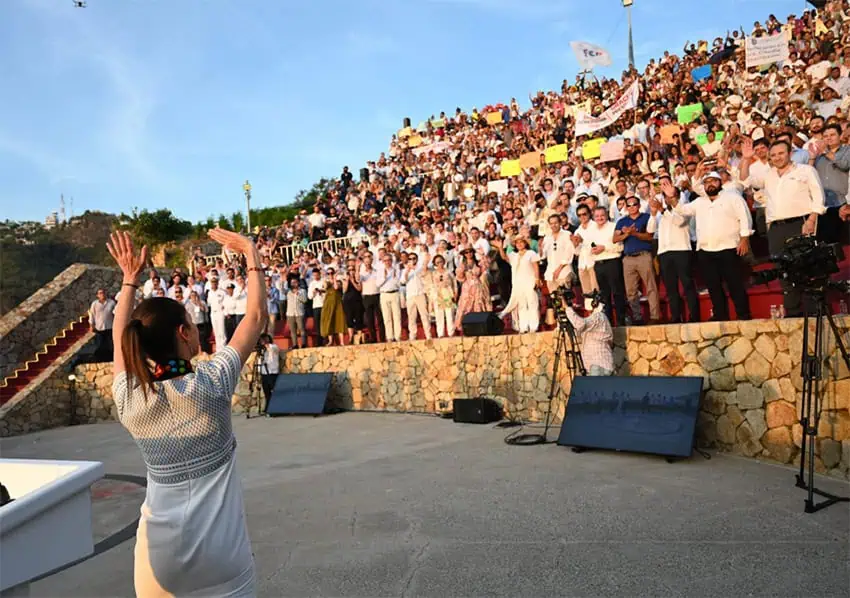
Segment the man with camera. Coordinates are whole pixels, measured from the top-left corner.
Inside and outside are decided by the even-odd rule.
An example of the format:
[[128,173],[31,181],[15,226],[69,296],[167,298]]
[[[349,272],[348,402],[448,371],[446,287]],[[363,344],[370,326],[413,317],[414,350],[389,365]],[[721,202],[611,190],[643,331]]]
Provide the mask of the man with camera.
[[583,317],[572,307],[572,292],[566,292],[563,301],[565,314],[580,339],[580,349],[583,362],[589,376],[610,376],[614,373],[613,350],[613,331],[609,320],[605,313],[605,305],[600,301],[601,295],[597,292],[592,293],[593,305],[590,315]]
[[[766,216],[768,244],[771,255],[782,254],[787,239],[803,235],[812,235],[816,233],[818,216],[826,212],[823,187],[816,170],[812,166],[791,162],[791,146],[785,141],[775,141],[770,148],[771,167],[762,178],[749,171],[754,153],[752,140],[745,138],[742,142],[742,161],[740,167],[740,178],[748,180],[751,185],[763,185],[766,196]],[[799,317],[803,314],[802,296],[799,290],[782,280],[785,312],[790,317]]]
[[257,355],[257,359],[262,359],[259,369],[261,373],[261,382],[263,393],[265,400],[265,405],[257,409],[261,413],[265,413],[279,373],[280,351],[274,342],[272,336],[268,334],[263,334],[260,337],[256,351]]

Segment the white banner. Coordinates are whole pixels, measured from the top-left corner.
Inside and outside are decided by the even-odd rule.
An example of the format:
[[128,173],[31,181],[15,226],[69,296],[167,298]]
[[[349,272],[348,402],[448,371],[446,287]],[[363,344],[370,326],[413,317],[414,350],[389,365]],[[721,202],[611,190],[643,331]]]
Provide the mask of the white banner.
[[570,44],[576,56],[577,60],[583,69],[591,69],[595,66],[609,66],[612,64],[610,53],[603,47],[582,41],[572,41]]
[[745,46],[746,52],[746,68],[755,67],[767,64],[788,60],[789,56],[789,47],[788,42],[785,36],[781,34],[777,34],[769,37],[747,37]]
[[637,106],[640,90],[638,81],[634,81],[629,87],[610,107],[597,117],[595,117],[585,112],[578,112],[576,116],[575,132],[576,138],[607,127],[616,122],[623,113]]

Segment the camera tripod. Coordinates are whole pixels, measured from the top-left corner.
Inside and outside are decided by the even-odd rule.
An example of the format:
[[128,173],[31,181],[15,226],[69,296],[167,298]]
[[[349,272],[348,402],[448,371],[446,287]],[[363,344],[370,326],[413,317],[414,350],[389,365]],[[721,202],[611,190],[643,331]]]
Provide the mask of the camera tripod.
[[262,382],[262,374],[268,374],[268,368],[265,362],[265,346],[258,345],[254,353],[254,360],[252,367],[249,383],[249,395],[252,400],[246,407],[246,419],[251,419],[250,410],[252,405],[256,405],[257,409],[257,417],[263,415],[262,403],[265,394]]
[[[796,477],[796,487],[808,490],[804,509],[806,513],[813,513],[837,503],[850,501],[849,497],[840,497],[818,489],[814,485],[815,461],[815,445],[822,407],[822,400],[820,383],[824,377],[823,371],[824,355],[823,341],[825,337],[824,320],[828,322],[836,341],[841,357],[850,370],[850,358],[842,340],[840,331],[833,318],[826,296],[828,290],[850,291],[850,283],[827,283],[815,289],[805,289],[803,293],[804,311],[801,369],[803,384],[800,422],[802,430],[800,469]],[[810,353],[808,348],[809,334],[809,320],[815,317],[814,342],[814,352]],[[814,494],[824,498],[820,503],[815,503]]]
[[548,440],[548,432],[551,424],[553,400],[558,393],[558,374],[561,361],[565,362],[568,372],[570,383],[577,374],[585,376],[587,372],[579,349],[575,329],[564,312],[558,315],[558,328],[554,358],[552,378],[548,395],[546,413],[543,432],[539,434],[532,433],[528,434],[520,434],[521,429],[506,438],[505,443],[515,445],[531,445],[546,444]]

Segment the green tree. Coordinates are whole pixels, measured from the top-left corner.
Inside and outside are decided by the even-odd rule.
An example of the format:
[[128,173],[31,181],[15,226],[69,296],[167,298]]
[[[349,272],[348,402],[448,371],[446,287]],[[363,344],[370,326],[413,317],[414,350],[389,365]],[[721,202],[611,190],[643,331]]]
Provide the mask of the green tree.
[[224,229],[228,230],[232,230],[231,224],[227,218],[224,214],[219,214],[217,221],[217,226]]
[[124,227],[129,230],[134,237],[139,243],[146,244],[151,248],[170,242],[177,241],[190,235],[193,231],[193,226],[191,222],[175,217],[169,209],[163,209],[152,211],[134,209],[130,217],[122,213],[121,220]]
[[237,211],[232,214],[230,221],[232,226],[232,230],[239,232],[244,232],[245,226],[245,222],[244,217],[241,211]]

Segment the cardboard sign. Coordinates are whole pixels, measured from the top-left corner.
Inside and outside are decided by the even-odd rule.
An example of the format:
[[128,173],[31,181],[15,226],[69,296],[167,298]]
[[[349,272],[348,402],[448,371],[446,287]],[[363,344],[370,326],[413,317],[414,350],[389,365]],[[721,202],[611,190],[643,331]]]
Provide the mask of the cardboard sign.
[[682,130],[680,126],[675,124],[672,124],[663,126],[660,130],[661,140],[661,144],[675,144],[674,135],[681,135]]
[[446,123],[445,119],[435,119],[431,121],[431,124],[434,129],[439,128],[445,127]]
[[500,173],[502,177],[517,176],[521,174],[521,170],[520,160],[505,160],[501,162],[500,169]]
[[745,43],[746,63],[747,68],[760,66],[788,60],[789,56],[789,45],[784,35],[778,34],[770,37],[758,37],[748,36]]
[[[698,145],[702,146],[708,143],[708,139],[707,134],[698,134],[696,140]],[[722,141],[724,137],[725,133],[723,131],[715,132],[715,141]]]
[[623,159],[624,155],[624,141],[621,139],[617,140],[611,140],[601,145],[600,150],[600,162],[617,161]]
[[405,127],[398,132],[398,138],[401,139],[408,137],[413,134],[413,131],[411,127]]
[[486,117],[487,123],[491,125],[495,125],[503,122],[502,113],[500,112],[489,112]]
[[697,103],[685,106],[676,107],[677,119],[680,124],[687,124],[693,121],[699,116],[703,114],[703,103]]
[[544,149],[544,159],[547,164],[565,161],[568,159],[568,148],[566,144],[560,144]]
[[494,192],[501,196],[508,193],[509,187],[507,179],[501,179],[497,180],[489,181],[487,185],[487,192],[489,193]]
[[528,152],[521,155],[519,161],[521,169],[531,168],[540,169],[540,154],[537,152]]
[[584,142],[582,146],[582,155],[585,160],[589,160],[600,157],[602,145],[607,141],[606,138],[595,138]]
[[423,138],[419,135],[413,135],[408,138],[408,147],[417,147],[423,143]]

